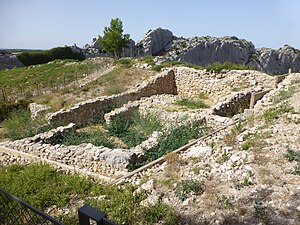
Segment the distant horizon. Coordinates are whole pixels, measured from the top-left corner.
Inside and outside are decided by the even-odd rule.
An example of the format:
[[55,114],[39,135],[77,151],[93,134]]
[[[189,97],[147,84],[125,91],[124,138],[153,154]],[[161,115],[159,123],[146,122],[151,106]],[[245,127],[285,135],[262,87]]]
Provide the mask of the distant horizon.
[[110,1],[96,0],[81,1],[77,0],[14,0],[6,1],[2,0],[0,4],[0,48],[5,49],[18,49],[45,50],[60,46],[69,46],[75,44],[80,47],[92,42],[93,38],[103,35],[104,27],[109,26],[110,20],[114,18],[119,18],[123,21],[124,33],[129,33],[131,38],[136,42],[142,39],[146,32],[160,27],[172,31],[174,36],[180,37],[209,36],[216,37],[233,36],[250,41],[258,48],[270,48],[277,49],[287,44],[300,50],[300,21],[298,17],[298,10],[300,6],[300,2],[296,0],[254,0],[250,2],[245,0],[230,0],[226,1],[218,0],[211,2],[203,0],[190,0],[185,2],[174,0],[143,2],[136,0],[127,1],[115,0]]

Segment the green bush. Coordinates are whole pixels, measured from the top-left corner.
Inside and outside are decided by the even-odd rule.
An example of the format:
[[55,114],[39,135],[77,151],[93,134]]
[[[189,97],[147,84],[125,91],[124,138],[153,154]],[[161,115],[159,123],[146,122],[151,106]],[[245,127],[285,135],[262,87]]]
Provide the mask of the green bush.
[[140,61],[148,64],[152,66],[156,65],[155,64],[154,61],[154,57],[152,56],[144,56]]
[[197,194],[202,194],[203,192],[203,190],[200,183],[198,181],[190,180],[183,180],[177,184],[175,191],[176,196],[182,200],[182,201],[186,199],[188,193],[194,192],[197,196]]
[[13,103],[0,102],[0,122],[1,122],[10,117],[13,112],[20,110],[27,110],[28,106],[30,102],[31,101],[24,100],[20,100],[20,101]]
[[39,133],[44,132],[53,128],[51,125],[47,124],[45,119],[41,118],[32,119],[31,117],[31,113],[26,110],[19,110],[13,112],[8,119],[4,120],[2,124],[5,129],[5,136],[13,140],[21,139],[27,137],[33,136]]
[[201,136],[206,132],[207,132],[208,128],[206,125],[201,125],[200,126],[198,122],[191,122],[193,123],[188,123],[177,127],[172,129],[164,135],[163,135],[159,138],[157,146],[156,146],[150,150],[149,150],[145,153],[146,161],[140,164],[132,164],[129,166],[129,170],[133,170],[143,165],[167,154],[187,144],[190,140],[199,138]]
[[223,69],[226,70],[248,70],[252,68],[250,67],[245,65],[235,64],[231,62],[225,62],[223,63],[217,62],[207,66],[204,68],[208,71],[215,71],[217,73],[221,72]]
[[77,53],[73,52],[71,48],[66,46],[67,47],[59,47],[44,51],[39,51],[31,52],[33,51],[27,52],[23,52],[17,55],[18,59],[26,66],[41,64],[50,62],[51,61],[58,59],[69,59],[84,60],[85,56],[81,53]]
[[293,107],[284,104],[277,107],[274,107],[270,108],[263,113],[263,117],[266,123],[267,122],[272,122],[274,120],[278,119],[281,114],[289,112],[293,113],[294,111]]
[[122,65],[127,68],[133,67],[132,66],[134,63],[132,58],[123,58],[116,61],[116,62],[121,65]]
[[149,114],[145,115],[141,115],[137,113],[137,114],[133,115],[131,119],[117,118],[112,121],[108,127],[108,130],[111,135],[114,135],[118,137],[130,148],[135,146],[139,144],[143,141],[147,139],[154,131],[159,131],[163,128],[160,122],[155,115]]

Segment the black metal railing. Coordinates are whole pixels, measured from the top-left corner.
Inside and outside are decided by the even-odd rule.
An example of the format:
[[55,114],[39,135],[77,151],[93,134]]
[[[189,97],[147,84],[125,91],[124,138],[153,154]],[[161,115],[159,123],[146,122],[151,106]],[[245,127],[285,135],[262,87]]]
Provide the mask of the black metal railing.
[[[34,207],[8,192],[0,188],[0,224],[3,225],[64,225],[64,224],[42,211]],[[78,210],[79,225],[90,225],[90,220],[94,220],[98,225],[117,225],[117,224],[107,219],[106,214],[88,205],[85,205]]]
[[11,225],[48,225],[63,225],[63,224],[44,212],[35,208],[17,197],[6,191],[0,188],[0,224]]

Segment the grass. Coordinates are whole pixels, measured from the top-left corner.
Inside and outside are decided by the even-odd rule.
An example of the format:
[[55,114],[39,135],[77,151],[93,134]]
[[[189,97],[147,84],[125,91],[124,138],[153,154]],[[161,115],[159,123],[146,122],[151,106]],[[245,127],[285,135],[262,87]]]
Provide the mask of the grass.
[[299,89],[294,86],[292,86],[287,89],[289,90],[282,90],[276,95],[272,97],[272,101],[275,105],[276,104],[289,98],[293,96],[298,90]]
[[95,129],[90,129],[92,130],[77,132],[73,132],[65,134],[62,139],[58,140],[54,143],[51,144],[63,144],[68,146],[71,145],[78,145],[82,143],[90,143],[96,146],[102,146],[110,148],[112,148],[117,147],[110,141],[109,137],[111,137],[104,131],[99,130]]
[[132,118],[128,119],[120,118],[116,118],[107,126],[105,131],[105,125],[101,130],[98,125],[91,126],[83,130],[65,134],[62,139],[58,139],[54,144],[74,145],[78,145],[82,143],[90,143],[96,146],[104,146],[110,148],[114,148],[119,147],[117,143],[115,143],[114,139],[117,138],[125,145],[124,147],[131,148],[136,146],[146,139],[155,131],[159,131],[163,128],[160,122],[154,115],[150,114],[145,115],[135,114]]
[[130,148],[135,146],[139,144],[143,141],[147,139],[154,131],[161,131],[162,129],[162,125],[158,118],[155,115],[151,114],[143,115],[136,113],[131,119],[127,119],[117,118],[111,122],[108,128],[109,133],[118,137]]
[[134,62],[132,58],[124,58],[117,60],[117,64],[119,64],[125,67],[126,68],[131,68],[133,66]]
[[52,126],[47,124],[45,119],[41,118],[32,119],[31,116],[30,112],[26,110],[20,110],[13,112],[9,118],[2,122],[2,126],[5,128],[5,136],[13,140],[21,139],[27,137],[33,136],[39,133],[47,131],[53,128]]
[[56,60],[46,64],[44,64],[8,70],[0,70],[0,79],[1,87],[5,87],[8,95],[21,94],[21,89],[24,94],[29,93],[36,91],[38,84],[40,88],[52,89],[55,87],[75,81],[77,73],[77,79],[81,79],[87,74],[92,72],[96,70],[103,65],[110,61],[109,59],[105,60],[101,60],[100,64],[98,61],[92,62],[88,59],[80,62],[73,60]]
[[294,108],[288,105],[284,104],[277,107],[272,107],[267,110],[263,113],[263,117],[265,121],[265,122],[269,123],[277,119],[284,113],[294,113]]
[[[89,204],[108,214],[109,218],[113,221],[119,224],[178,224],[178,217],[170,207],[164,204],[159,202],[154,205],[146,207],[140,205],[140,202],[146,198],[145,192],[135,192],[136,188],[130,185],[116,186],[109,186],[87,177],[83,177],[77,174],[71,175],[67,175],[54,169],[50,166],[45,164],[32,164],[27,166],[13,165],[5,167],[0,167],[0,186],[7,191],[8,191],[37,208],[41,210],[45,210],[49,207],[55,205],[61,208],[68,206],[70,208],[70,203],[83,200],[85,204]],[[70,213],[67,215],[54,215],[67,225],[73,225],[78,224],[77,214]],[[104,196],[104,200],[98,200],[97,196]],[[75,210],[83,205],[75,205]]]
[[221,72],[223,70],[247,70],[251,69],[251,67],[243,65],[237,64],[235,64],[231,62],[223,62],[225,63],[216,62],[215,64],[209,65],[204,68],[205,69],[208,71],[215,71],[217,73]]
[[159,72],[163,68],[178,66],[183,66],[196,69],[201,69],[201,67],[193,64],[191,63],[180,61],[170,61],[168,62],[164,62],[158,65],[153,66],[152,69]]
[[176,99],[175,105],[182,106],[183,106],[190,109],[191,109],[208,108],[209,106],[204,103],[201,99],[193,100],[188,99],[184,98],[181,99],[177,100]]
[[154,66],[155,65],[154,58],[153,56],[145,56],[139,60],[142,61],[140,62],[147,63],[149,65]]
[[147,160],[141,164],[132,164],[129,169],[129,170],[133,170],[145,164],[165,155],[187,144],[190,140],[199,138],[203,135],[209,130],[207,126],[205,125],[199,125],[198,122],[193,122],[191,123],[187,123],[172,129],[168,132],[161,136],[158,140],[158,144],[153,148],[145,153],[145,156]]

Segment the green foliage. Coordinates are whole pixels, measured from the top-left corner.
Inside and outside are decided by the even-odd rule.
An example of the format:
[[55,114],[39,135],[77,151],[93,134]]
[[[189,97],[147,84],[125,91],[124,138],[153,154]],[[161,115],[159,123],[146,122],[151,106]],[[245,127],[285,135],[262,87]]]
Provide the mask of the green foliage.
[[18,59],[26,66],[41,64],[50,62],[51,61],[58,59],[72,59],[81,60],[85,59],[85,56],[81,53],[77,53],[73,52],[71,48],[66,46],[67,47],[59,47],[44,51],[30,52],[23,52],[17,55]]
[[175,104],[177,105],[186,107],[191,109],[208,108],[208,106],[201,100],[191,100],[184,98],[182,99],[176,100]]
[[281,114],[289,112],[292,113],[294,113],[294,108],[288,105],[284,104],[277,107],[274,107],[270,108],[263,113],[263,117],[266,123],[267,122],[272,122],[274,120],[278,119]]
[[152,161],[167,154],[188,143],[191,139],[196,139],[203,135],[208,129],[205,125],[199,125],[198,122],[192,122],[194,123],[190,123],[179,126],[175,128],[174,128],[166,134],[160,137],[158,141],[158,145],[152,149],[146,152],[145,155],[149,161],[147,162]]
[[45,119],[41,118],[32,119],[31,116],[30,112],[26,110],[19,110],[14,112],[13,112],[9,118],[5,120],[2,124],[5,129],[5,136],[13,140],[21,139],[27,137],[33,136],[39,133],[44,132],[51,129],[52,127],[53,126],[47,124]]
[[207,95],[205,93],[201,92],[198,94],[198,98],[201,99],[207,99]]
[[109,148],[113,148],[115,147],[111,142],[109,139],[109,135],[106,132],[94,129],[93,130],[76,132],[71,132],[64,135],[61,139],[57,139],[55,143],[51,143],[54,144],[63,144],[68,146],[69,145],[78,145],[82,143],[90,143],[96,146],[104,146]]
[[237,64],[235,64],[231,62],[225,62],[223,63],[217,62],[211,65],[206,66],[205,69],[208,71],[215,71],[217,73],[221,72],[223,69],[226,70],[247,70],[252,69],[248,66]]
[[153,56],[144,56],[143,59],[142,57],[140,61],[148,64],[152,66],[154,66],[155,65],[154,58]]
[[300,175],[300,154],[299,150],[298,152],[293,150],[289,148],[288,147],[287,152],[285,155],[285,159],[286,157],[290,162],[295,161],[297,162],[297,164],[294,169],[293,174]]
[[123,34],[123,25],[122,21],[118,18],[114,19],[112,19],[110,23],[110,27],[105,27],[103,32],[104,36],[103,37],[99,36],[99,42],[105,51],[114,54],[115,58],[119,58],[122,52],[122,48],[127,46],[129,42],[129,34]]
[[177,224],[179,221],[179,217],[174,214],[169,206],[165,204],[159,203],[154,204],[156,205],[151,205],[148,207],[143,209],[143,211],[144,217],[147,222],[146,224],[153,225],[151,224],[155,224],[160,221],[163,221],[163,224],[170,225]]
[[1,122],[10,117],[13,112],[20,110],[27,110],[28,106],[30,102],[26,100],[20,100],[20,101],[12,103],[0,102],[0,122]]
[[79,197],[83,197],[88,189],[91,188],[91,182],[79,176],[67,175],[69,176],[63,176],[48,165],[42,164],[27,165],[29,166],[12,165],[8,167],[0,168],[0,186],[10,192],[40,209],[45,209],[45,208],[53,205],[64,206],[69,202],[71,196],[76,194]]
[[278,103],[291,97],[297,92],[298,88],[294,87],[296,86],[292,86],[287,89],[289,90],[282,90],[276,95],[272,97],[272,100],[274,104]]
[[115,118],[110,124],[108,127],[108,130],[111,135],[114,135],[120,138],[129,148],[137,145],[148,138],[154,131],[159,131],[163,128],[159,120],[154,115],[150,114],[145,115],[141,115],[137,113],[130,119],[119,118]]
[[241,148],[242,146],[242,150],[247,150],[252,147],[252,144],[250,139],[246,139],[246,141],[242,144]]
[[[164,204],[160,203],[147,207],[141,206],[140,202],[145,199],[146,195],[142,192],[135,192],[136,188],[129,185],[115,186],[109,186],[97,182],[89,178],[83,177],[79,175],[67,175],[57,171],[48,165],[42,164],[32,164],[27,166],[13,165],[6,167],[0,167],[0,187],[10,192],[25,201],[41,210],[44,210],[49,207],[55,205],[59,207],[65,207],[71,202],[83,199],[85,204],[89,204],[108,214],[109,218],[113,221],[119,224],[152,224],[156,223],[163,224],[178,224],[178,218],[171,208]],[[59,215],[60,220],[66,224],[78,224],[77,214]],[[97,198],[104,195],[104,199],[100,200]]]
[[152,69],[159,72],[162,68],[177,66],[183,66],[196,69],[201,69],[201,67],[193,64],[191,63],[180,61],[171,61],[167,62],[164,62],[159,65],[156,65],[152,67]]
[[220,195],[222,196],[218,196],[218,199],[219,203],[227,209],[229,209],[233,208],[234,205],[233,204],[230,198],[224,195]]
[[113,84],[115,85],[107,86],[105,87],[104,94],[109,96],[125,92],[128,89],[122,85],[118,84]]
[[134,63],[132,58],[121,58],[123,59],[118,59],[116,62],[121,65],[127,68],[131,68],[133,64]]
[[105,59],[99,63],[97,61],[90,63],[90,60],[86,60],[79,62],[72,60],[56,60],[46,64],[29,66],[30,67],[25,67],[8,70],[0,70],[0,83],[3,88],[4,86],[8,95],[20,94],[22,88],[24,93],[28,92],[30,93],[36,91],[37,84],[42,88],[46,87],[48,89],[54,88],[63,85],[64,80],[67,86],[71,82],[75,81],[75,76],[77,73],[77,79],[81,79],[89,72],[95,71],[112,60],[110,59]]
[[176,196],[183,201],[184,200],[187,198],[187,194],[194,192],[196,195],[204,193],[200,183],[198,181],[190,180],[183,180],[177,184],[175,191]]

